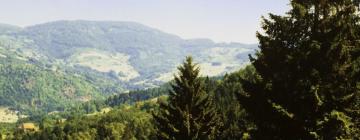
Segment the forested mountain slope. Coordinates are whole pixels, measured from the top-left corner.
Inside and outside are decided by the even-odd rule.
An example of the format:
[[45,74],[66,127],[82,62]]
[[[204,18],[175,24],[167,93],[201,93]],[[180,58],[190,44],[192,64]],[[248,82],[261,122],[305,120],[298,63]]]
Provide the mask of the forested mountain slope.
[[156,86],[171,80],[177,66],[185,56],[192,55],[200,64],[203,70],[203,74],[213,76],[220,75],[237,70],[248,63],[248,55],[254,52],[256,45],[248,45],[237,43],[216,43],[207,39],[201,39],[185,40],[177,36],[154,29],[138,23],[130,22],[87,21],[77,20],[79,21],[58,21],[21,28],[17,28],[9,25],[0,25],[0,47],[12,50],[27,59],[38,61],[53,67],[61,67],[65,69],[70,69],[82,73],[89,73],[92,75],[98,75],[112,79],[118,83],[118,85],[126,89],[136,89]]
[[88,81],[84,76],[48,69],[45,69],[34,64],[29,64],[22,60],[11,58],[0,58],[0,106],[8,106],[16,110],[23,111],[40,110],[48,112],[57,110],[61,111],[68,107],[87,101],[94,99],[103,99],[105,98],[103,89],[97,85]]

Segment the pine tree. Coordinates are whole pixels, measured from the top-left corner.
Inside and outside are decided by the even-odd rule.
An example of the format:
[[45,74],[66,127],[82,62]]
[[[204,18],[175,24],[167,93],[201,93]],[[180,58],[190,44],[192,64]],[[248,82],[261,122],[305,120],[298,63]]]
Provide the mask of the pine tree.
[[215,97],[216,104],[221,111],[223,125],[223,129],[221,133],[221,137],[218,139],[230,139],[232,140],[237,139],[241,139],[243,140],[248,139],[249,134],[252,130],[254,126],[251,120],[248,115],[244,109],[239,103],[236,98],[236,92],[242,92],[241,79],[246,79],[251,80],[252,76],[256,69],[251,65],[250,65],[239,71],[229,74],[224,75],[223,79],[220,85],[217,86]]
[[203,85],[203,81],[199,77],[199,73],[200,69],[197,65],[193,63],[192,57],[187,57],[186,60],[182,66],[178,67],[179,72],[179,76],[175,76],[175,82],[172,86],[172,90],[169,91],[168,103],[161,103],[159,112],[157,114],[153,114],[156,124],[158,131],[157,135],[159,139],[185,140],[204,139],[214,139],[218,129],[221,124],[211,96],[205,93]]
[[348,0],[291,0],[292,9],[284,16],[270,14],[268,19],[264,19],[262,27],[265,32],[256,34],[260,42],[260,50],[256,53],[256,57],[250,57],[252,63],[257,70],[256,80],[243,80],[242,85],[246,93],[238,93],[239,102],[253,118],[256,124],[256,131],[252,133],[253,138],[258,139],[359,139],[359,120],[360,64],[360,29],[358,1]]

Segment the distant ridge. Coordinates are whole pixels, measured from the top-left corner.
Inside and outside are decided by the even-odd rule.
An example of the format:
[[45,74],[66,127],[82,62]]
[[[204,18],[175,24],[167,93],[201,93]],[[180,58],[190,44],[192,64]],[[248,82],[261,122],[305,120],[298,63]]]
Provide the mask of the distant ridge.
[[188,55],[192,55],[199,64],[203,71],[203,75],[215,76],[220,75],[237,70],[248,63],[248,54],[253,54],[257,46],[256,44],[228,43],[216,43],[209,39],[183,39],[175,35],[163,32],[159,30],[134,22],[100,21],[75,20],[73,21],[61,20],[19,28],[15,26],[5,25],[0,24],[0,41],[4,42],[0,46],[1,47],[12,47],[18,54],[46,64],[50,66],[60,67],[66,70],[71,69],[83,73],[95,73],[119,82],[128,89],[152,87],[170,80],[178,64]]

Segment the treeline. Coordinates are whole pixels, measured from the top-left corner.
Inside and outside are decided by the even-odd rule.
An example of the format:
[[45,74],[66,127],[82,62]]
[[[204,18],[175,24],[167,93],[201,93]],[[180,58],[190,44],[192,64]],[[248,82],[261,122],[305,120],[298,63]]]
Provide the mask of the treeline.
[[112,107],[118,106],[122,104],[133,104],[137,102],[147,100],[161,96],[166,95],[167,95],[169,90],[171,89],[170,84],[172,82],[161,85],[160,87],[147,89],[141,90],[136,90],[130,91],[127,93],[123,93],[116,95],[110,96],[104,103],[109,106]]

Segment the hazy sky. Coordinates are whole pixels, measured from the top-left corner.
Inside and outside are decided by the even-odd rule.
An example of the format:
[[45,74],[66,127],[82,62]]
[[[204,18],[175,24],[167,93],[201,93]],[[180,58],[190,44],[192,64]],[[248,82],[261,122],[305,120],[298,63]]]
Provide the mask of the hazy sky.
[[1,0],[0,11],[0,23],[4,23],[22,26],[32,25],[57,20],[74,20],[78,19],[89,20],[133,21],[141,23],[161,30],[170,33],[178,35],[183,38],[209,38],[218,42],[228,42],[257,43],[255,32],[260,29],[260,17],[270,12],[280,14],[286,12],[288,8],[288,0]]

